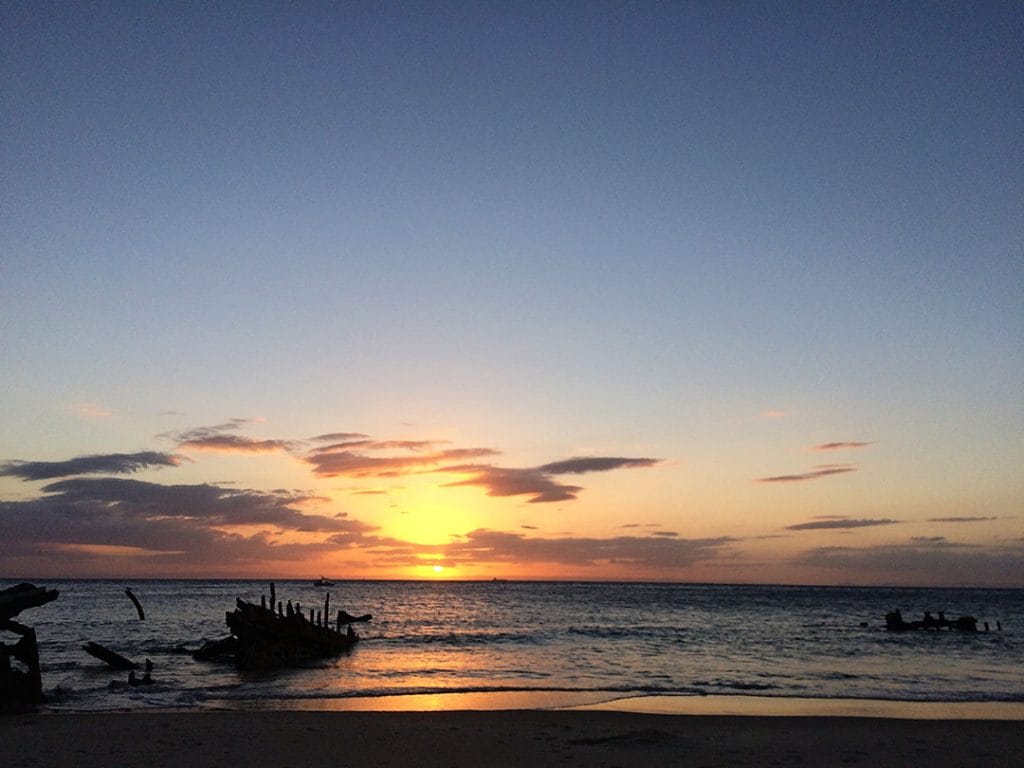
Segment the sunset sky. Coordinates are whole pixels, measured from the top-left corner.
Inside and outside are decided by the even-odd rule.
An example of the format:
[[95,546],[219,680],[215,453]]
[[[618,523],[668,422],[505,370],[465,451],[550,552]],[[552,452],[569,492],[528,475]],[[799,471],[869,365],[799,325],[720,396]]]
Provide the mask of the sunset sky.
[[21,3],[0,4],[0,578],[93,576],[627,579],[770,583],[1024,585],[1024,7],[1019,3]]

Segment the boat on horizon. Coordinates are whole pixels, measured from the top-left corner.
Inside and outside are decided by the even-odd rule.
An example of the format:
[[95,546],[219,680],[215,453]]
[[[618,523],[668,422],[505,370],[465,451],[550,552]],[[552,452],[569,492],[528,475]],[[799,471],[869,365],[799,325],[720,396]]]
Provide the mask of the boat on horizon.
[[334,581],[328,578],[322,576],[313,581],[313,586],[318,587],[323,587],[334,586]]

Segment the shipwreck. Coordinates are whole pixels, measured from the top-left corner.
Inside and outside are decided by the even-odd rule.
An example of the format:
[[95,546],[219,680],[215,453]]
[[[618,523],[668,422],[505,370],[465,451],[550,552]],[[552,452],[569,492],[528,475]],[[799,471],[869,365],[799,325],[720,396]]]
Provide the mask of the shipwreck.
[[35,630],[13,620],[22,610],[43,605],[57,599],[59,592],[27,583],[23,583],[0,591],[0,630],[18,635],[20,639],[11,645],[0,642],[0,709],[17,709],[34,707],[43,701],[39,656]]
[[351,649],[360,639],[351,624],[372,620],[371,614],[354,616],[340,609],[332,621],[330,617],[330,593],[326,595],[322,609],[309,609],[308,616],[299,604],[285,603],[276,599],[275,586],[271,582],[269,606],[266,597],[262,596],[259,605],[237,598],[235,609],[226,613],[225,619],[231,635],[220,640],[208,642],[192,655],[200,661],[232,657],[241,669],[257,669],[292,665],[308,660],[337,656]]

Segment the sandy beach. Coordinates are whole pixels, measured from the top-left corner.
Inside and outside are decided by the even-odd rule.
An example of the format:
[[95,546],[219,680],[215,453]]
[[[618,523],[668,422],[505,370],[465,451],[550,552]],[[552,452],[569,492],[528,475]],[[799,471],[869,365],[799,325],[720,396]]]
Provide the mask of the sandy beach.
[[511,711],[381,712],[238,711],[87,714],[29,714],[0,716],[0,743],[7,768],[138,766],[148,768],[216,767],[281,768],[288,766],[417,766],[445,768],[492,766],[688,766],[894,766],[999,766],[1017,764],[1024,752],[1024,730],[1020,721],[972,720],[917,720],[853,717],[776,717],[659,715],[609,711],[517,710]]

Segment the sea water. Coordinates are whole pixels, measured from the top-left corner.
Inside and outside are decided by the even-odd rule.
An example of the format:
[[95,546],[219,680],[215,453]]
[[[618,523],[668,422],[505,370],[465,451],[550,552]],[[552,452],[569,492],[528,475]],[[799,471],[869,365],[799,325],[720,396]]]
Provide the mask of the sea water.
[[[187,651],[228,634],[224,618],[239,598],[258,603],[270,591],[268,582],[171,580],[129,581],[34,581],[61,592],[58,601],[22,612],[17,621],[36,628],[47,710],[64,711],[271,706],[328,708],[356,700],[385,708],[398,697],[495,692],[506,696],[558,694],[558,701],[591,702],[644,695],[699,696],[728,694],[829,699],[852,698],[931,702],[1024,702],[1024,590],[747,586],[615,583],[347,581],[322,589],[305,580],[276,582],[277,598],[320,610],[329,592],[331,613],[373,614],[373,621],[356,626],[363,640],[346,655],[279,670],[239,671],[231,663],[194,661]],[[980,632],[932,631],[886,632],[883,614],[898,607],[907,620],[944,611],[948,619],[966,614],[978,618]],[[153,661],[153,685],[127,686],[127,673],[114,671],[81,649],[92,640],[138,662]],[[130,587],[146,613],[141,621],[124,588]]]

